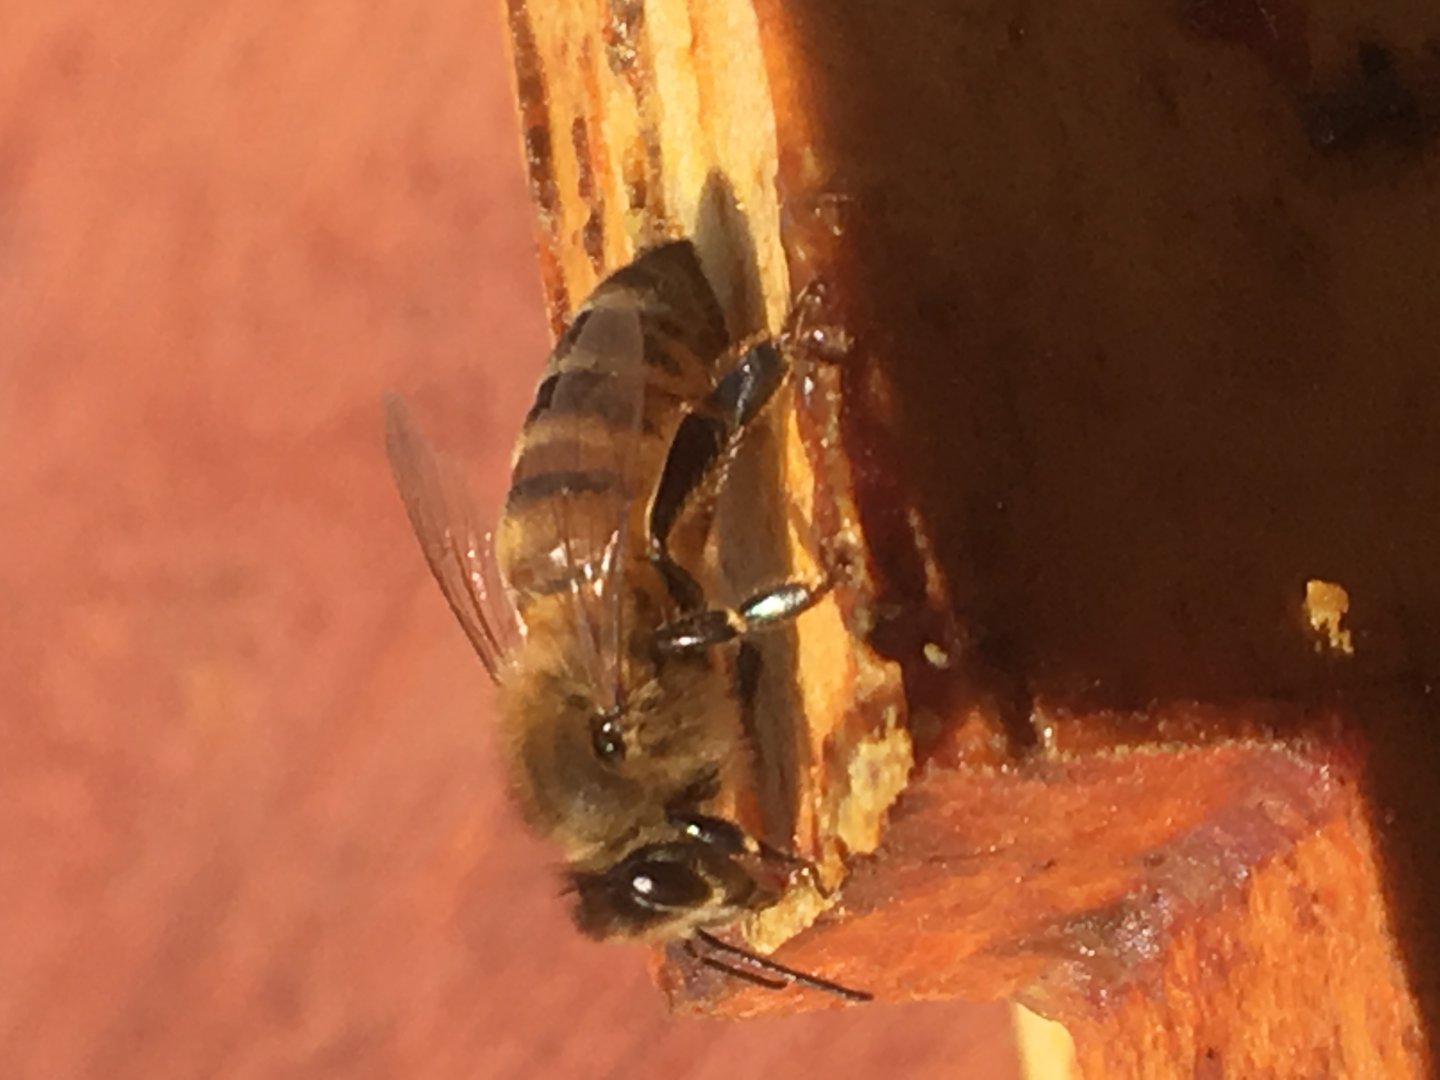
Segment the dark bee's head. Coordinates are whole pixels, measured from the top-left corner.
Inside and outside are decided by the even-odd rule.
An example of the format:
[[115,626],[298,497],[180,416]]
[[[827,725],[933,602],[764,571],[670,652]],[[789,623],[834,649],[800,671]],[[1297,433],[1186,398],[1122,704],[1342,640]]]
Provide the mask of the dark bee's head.
[[[573,915],[580,930],[594,939],[628,938],[653,941],[685,941],[686,951],[701,963],[769,988],[800,984],[852,1001],[870,1001],[872,995],[788,966],[715,936],[707,929],[764,908],[780,899],[788,874],[797,861],[764,848],[749,838],[733,823],[701,815],[679,814],[669,819],[674,838],[641,845],[606,870],[571,870],[570,882],[577,899]],[[710,952],[695,950],[698,941]]]
[[765,906],[777,898],[774,888],[761,883],[731,851],[729,843],[716,843],[714,837],[681,827],[679,838],[640,846],[606,870],[572,872],[571,880],[577,899],[573,917],[581,930],[592,938],[638,938],[661,939],[683,937],[695,929],[733,919],[739,915]]

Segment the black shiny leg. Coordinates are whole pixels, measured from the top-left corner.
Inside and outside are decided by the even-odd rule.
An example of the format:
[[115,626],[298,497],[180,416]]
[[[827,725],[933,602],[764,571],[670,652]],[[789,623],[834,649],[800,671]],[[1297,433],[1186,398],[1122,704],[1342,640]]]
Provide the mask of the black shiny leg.
[[679,617],[661,627],[655,637],[662,652],[676,653],[708,648],[727,643],[749,634],[785,624],[813,606],[828,590],[828,583],[815,588],[805,583],[789,582],[754,595],[736,608],[711,608]]
[[788,367],[776,343],[766,339],[749,348],[703,400],[683,418],[671,444],[650,511],[650,537],[653,550],[665,559],[668,539],[678,519],[694,497],[715,489],[724,473],[724,465],[746,429],[763,410],[785,379]]

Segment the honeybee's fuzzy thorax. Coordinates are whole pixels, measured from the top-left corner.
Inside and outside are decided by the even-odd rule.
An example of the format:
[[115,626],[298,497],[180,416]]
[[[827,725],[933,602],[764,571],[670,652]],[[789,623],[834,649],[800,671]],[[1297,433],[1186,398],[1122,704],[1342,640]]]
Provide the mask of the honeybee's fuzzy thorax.
[[511,784],[529,826],[557,842],[572,865],[616,858],[636,837],[664,823],[667,811],[711,793],[739,747],[739,721],[726,672],[704,660],[670,663],[641,677],[637,686],[622,692],[619,707],[604,705],[614,693],[600,693],[563,663],[531,667],[521,664],[500,687],[500,711],[506,737]]

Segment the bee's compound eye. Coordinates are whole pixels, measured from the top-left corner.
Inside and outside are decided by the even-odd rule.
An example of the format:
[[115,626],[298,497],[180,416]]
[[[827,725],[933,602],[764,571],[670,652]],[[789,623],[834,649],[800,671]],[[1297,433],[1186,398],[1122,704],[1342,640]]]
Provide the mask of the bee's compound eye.
[[653,910],[688,910],[702,906],[710,899],[712,890],[706,881],[690,868],[680,863],[656,860],[639,863],[631,869],[628,882],[632,900],[641,907]]
[[617,717],[610,715],[602,715],[593,720],[591,726],[592,747],[597,756],[604,762],[613,763],[623,760],[626,750],[623,731]]
[[745,833],[736,825],[722,819],[702,815],[692,814],[677,817],[673,819],[688,838],[728,854],[739,854],[747,848]]

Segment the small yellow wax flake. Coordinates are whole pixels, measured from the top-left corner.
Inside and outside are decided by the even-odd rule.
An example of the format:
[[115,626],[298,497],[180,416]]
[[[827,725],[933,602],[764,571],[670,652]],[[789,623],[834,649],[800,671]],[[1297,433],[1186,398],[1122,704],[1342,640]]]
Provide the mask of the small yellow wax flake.
[[1340,585],[1312,578],[1306,584],[1306,593],[1303,610],[1311,630],[1315,636],[1315,647],[1317,651],[1338,652],[1348,656],[1354,653],[1352,633],[1342,625],[1349,610],[1350,601],[1347,591]]

